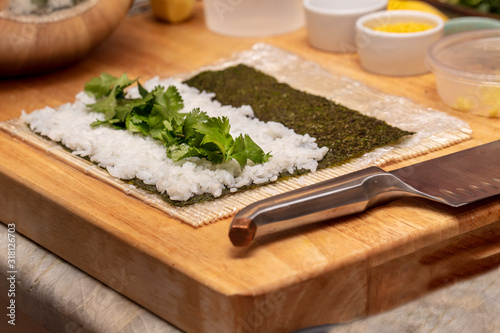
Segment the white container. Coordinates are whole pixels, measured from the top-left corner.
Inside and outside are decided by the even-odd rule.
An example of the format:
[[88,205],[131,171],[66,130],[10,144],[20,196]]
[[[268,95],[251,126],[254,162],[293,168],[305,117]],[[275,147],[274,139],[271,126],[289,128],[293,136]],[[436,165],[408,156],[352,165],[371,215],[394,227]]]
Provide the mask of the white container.
[[386,9],[388,0],[304,0],[304,6],[307,31],[309,42],[313,47],[330,52],[349,53],[356,52],[355,39],[355,24],[357,19],[365,14]]
[[451,107],[461,111],[477,115],[500,118],[500,28],[457,33],[446,37],[436,42],[429,48],[427,60],[428,65],[435,74],[437,91],[442,100]]
[[288,33],[301,28],[304,24],[304,15],[302,5],[302,0],[204,0],[204,10],[206,25],[212,31],[224,35],[239,37],[258,37],[276,35]]
[[[362,17],[356,22],[356,43],[361,64],[365,70],[378,74],[393,76],[401,76],[422,74],[428,72],[429,70],[425,62],[427,51],[430,45],[442,37],[443,33],[444,22],[442,18],[437,15],[420,11],[406,10],[390,10],[369,14]],[[387,24],[408,23],[411,22],[429,24],[432,28],[424,31],[399,33],[373,30],[374,28]]]

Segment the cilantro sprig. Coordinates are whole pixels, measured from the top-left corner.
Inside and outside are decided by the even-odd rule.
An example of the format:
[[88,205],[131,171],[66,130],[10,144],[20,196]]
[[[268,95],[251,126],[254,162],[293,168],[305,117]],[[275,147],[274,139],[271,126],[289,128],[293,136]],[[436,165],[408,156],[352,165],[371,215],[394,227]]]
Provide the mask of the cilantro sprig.
[[[104,114],[104,120],[97,120],[90,125],[95,126],[108,125],[115,128],[151,136],[155,139],[163,141],[167,156],[175,161],[191,157],[205,158],[216,165],[233,159],[237,161],[242,169],[247,163],[249,159],[258,164],[267,162],[271,155],[265,152],[247,135],[241,135],[235,138],[230,135],[230,125],[227,117],[210,117],[204,112],[197,108],[188,113],[179,112],[184,108],[183,100],[175,86],[164,87],[158,86],[148,92],[137,80],[130,80],[125,73],[118,78],[104,72],[98,77],[91,79],[85,86],[85,92],[96,99],[95,103],[88,105],[93,110]],[[137,82],[140,98],[128,98],[125,89]]]

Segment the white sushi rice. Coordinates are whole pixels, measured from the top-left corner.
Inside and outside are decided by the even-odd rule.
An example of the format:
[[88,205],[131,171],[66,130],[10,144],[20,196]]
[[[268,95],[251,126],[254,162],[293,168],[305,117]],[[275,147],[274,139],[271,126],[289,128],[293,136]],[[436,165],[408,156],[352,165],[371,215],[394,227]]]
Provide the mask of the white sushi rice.
[[[92,127],[89,125],[97,119],[103,120],[104,114],[91,111],[86,105],[94,102],[93,98],[82,92],[77,95],[74,103],[65,104],[55,109],[49,107],[27,114],[23,113],[22,118],[34,132],[61,143],[73,151],[75,155],[86,157],[108,171],[113,176],[124,180],[137,178],[149,185],[155,185],[159,193],[165,193],[173,200],[184,201],[194,196],[209,193],[216,197],[220,196],[225,188],[233,192],[242,187],[248,185],[275,181],[282,172],[292,173],[299,169],[314,171],[328,149],[317,145],[316,140],[308,135],[299,135],[278,122],[263,122],[254,117],[251,106],[234,107],[224,106],[213,100],[214,94],[199,91],[176,80],[155,78],[145,83],[144,87],[149,91],[159,84],[167,88],[170,84],[176,86],[184,101],[184,109],[180,112],[189,112],[195,108],[199,108],[210,116],[215,117],[226,116],[229,120],[233,137],[247,133],[266,152],[270,152],[272,156],[267,163],[254,165],[249,161],[242,171],[235,160],[215,166],[204,159],[192,158],[174,162],[167,157],[165,148],[161,142],[145,136],[103,126]],[[129,97],[138,97],[138,91],[135,86],[128,90]]]

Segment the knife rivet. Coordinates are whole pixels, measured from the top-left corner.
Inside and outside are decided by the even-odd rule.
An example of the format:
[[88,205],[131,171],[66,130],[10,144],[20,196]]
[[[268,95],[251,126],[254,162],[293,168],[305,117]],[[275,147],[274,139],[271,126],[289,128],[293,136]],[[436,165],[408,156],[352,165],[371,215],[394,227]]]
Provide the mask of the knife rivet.
[[449,196],[460,199],[461,197],[461,196],[454,192],[448,190],[442,189],[438,190],[443,194]]
[[476,195],[472,192],[462,188],[457,188],[456,190],[461,193],[465,195],[471,196],[475,196]]
[[[488,187],[492,189],[497,189],[497,185],[496,187],[495,185],[488,182],[481,182],[481,185],[486,186],[484,187]],[[495,179],[492,180],[495,181]]]
[[483,193],[484,193],[488,192],[486,190],[475,185],[469,185],[469,187],[473,190]]

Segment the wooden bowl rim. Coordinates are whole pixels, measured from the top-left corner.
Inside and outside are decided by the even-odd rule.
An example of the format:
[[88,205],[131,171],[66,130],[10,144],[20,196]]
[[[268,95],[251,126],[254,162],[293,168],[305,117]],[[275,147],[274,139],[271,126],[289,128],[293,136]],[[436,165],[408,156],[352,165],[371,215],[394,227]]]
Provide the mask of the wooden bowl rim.
[[4,33],[0,33],[0,79],[41,74],[65,67],[75,63],[84,57],[106,39],[127,15],[133,3],[133,0],[90,0],[85,7],[79,8],[78,14],[68,15],[59,21],[45,22],[35,22],[25,23],[0,17],[0,26]]
[[4,9],[0,11],[0,19],[21,23],[32,24],[44,24],[56,22],[60,22],[83,14],[97,5],[101,0],[87,0],[83,2],[71,7],[54,11],[54,12],[44,15],[38,15],[34,14],[26,15],[13,15],[8,9]]

